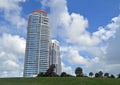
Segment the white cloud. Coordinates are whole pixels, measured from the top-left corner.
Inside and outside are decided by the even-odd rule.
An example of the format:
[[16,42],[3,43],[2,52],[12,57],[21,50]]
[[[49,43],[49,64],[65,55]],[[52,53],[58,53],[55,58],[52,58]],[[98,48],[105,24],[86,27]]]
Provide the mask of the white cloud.
[[27,0],[0,0],[0,9],[11,10],[17,9],[20,10],[22,8],[18,6],[18,3],[21,2],[25,2]]
[[116,34],[115,37],[115,38],[109,40],[109,45],[108,43],[107,51],[105,59],[109,65],[109,63],[112,64],[119,64],[120,62],[120,54],[119,50],[120,50],[119,46],[120,42],[120,29],[118,29]]
[[25,48],[25,39],[20,37],[17,35],[12,36],[11,34],[3,34],[1,38],[0,39],[0,45],[2,46],[1,49],[2,50],[6,50],[8,52],[13,53],[17,53],[19,55],[20,54],[24,54]]
[[16,71],[4,71],[0,73],[1,76],[0,77],[4,78],[5,77],[11,77],[9,78],[14,77],[22,77],[22,73],[23,75],[22,71],[16,70],[18,71],[14,70]]
[[[88,70],[93,71],[95,72],[100,70],[112,72],[120,72],[118,71],[120,70],[116,71],[119,65],[119,52],[118,52],[120,49],[118,48],[119,44],[118,44],[120,40],[118,39],[120,36],[119,34],[120,30],[118,30],[120,27],[120,16],[118,16],[112,19],[113,20],[104,27],[98,27],[98,31],[91,33],[88,31],[87,30],[87,29],[89,25],[87,18],[79,14],[75,13],[69,13],[67,5],[67,0],[42,0],[43,7],[45,8],[46,6],[50,8],[50,15],[49,13],[51,25],[52,31],[52,37],[56,38],[59,37],[61,42],[65,41],[64,42],[64,45],[62,42],[62,46],[63,45],[61,50],[62,58],[63,60],[68,62],[72,64],[70,65],[74,64],[85,65],[83,66],[88,72]],[[81,56],[80,51],[84,51],[88,53],[88,54],[87,58],[86,56]],[[89,55],[90,54],[92,55],[92,59]],[[118,64],[117,66],[115,65]],[[111,65],[111,67],[109,66],[110,65]],[[109,63],[109,65],[108,64]]]
[[[23,28],[26,28],[27,20],[21,16],[22,7],[21,7],[19,3],[21,2],[25,2],[27,0],[1,0],[0,3],[0,11],[2,14],[2,18],[6,21],[1,21],[0,24],[1,27],[4,27],[5,24],[5,28],[8,28],[5,30],[9,31],[10,28],[9,27],[11,27],[11,29],[15,29],[13,30],[17,29],[17,31],[19,27],[19,31],[25,32],[25,29]],[[0,28],[3,30],[4,32],[4,28]]]
[[17,63],[10,60],[8,60],[4,62],[3,65],[4,66],[6,67],[7,66],[9,67],[5,69],[11,69],[11,66],[13,70],[14,68],[14,70],[19,68],[19,65]]
[[17,27],[15,28],[20,28],[18,29],[22,28],[22,29],[27,26],[27,21],[23,18],[20,16],[20,12],[17,13],[17,11],[15,12],[5,12],[5,19],[13,25]]
[[25,48],[25,39],[22,38],[17,35],[5,34],[3,34],[0,38],[0,77],[15,77],[22,76],[23,68],[23,62],[24,61],[19,60],[21,59],[23,60],[24,56]]
[[25,30],[27,23],[26,25],[27,20],[26,19],[22,17],[21,13],[22,11],[22,6],[21,8],[20,3],[23,2],[23,3],[27,0],[0,0],[0,7],[1,19],[2,19],[0,23],[0,27],[1,31],[0,30],[0,35],[3,35],[1,36],[0,37],[0,77],[18,77],[22,76],[23,70],[23,60],[25,49],[25,39],[20,37],[19,35],[10,35],[13,34],[17,34],[24,33],[26,32],[26,28]]
[[73,69],[72,71],[72,67],[68,66],[66,66],[62,61],[62,72],[67,72],[67,74],[70,74],[75,75]]
[[0,0],[1,4],[0,2],[0,9],[12,10],[13,9],[20,9],[20,7],[14,3],[16,3],[16,1],[14,0]]
[[78,49],[77,49],[73,47],[63,47],[62,49],[61,47],[61,52],[65,52],[61,54],[62,58],[66,60],[68,62],[72,64],[83,64],[83,65],[87,63],[88,61],[88,60],[84,58],[84,57],[80,55]]
[[[52,31],[52,35],[54,36],[58,36],[65,40],[67,43],[78,44],[84,46],[82,45],[88,46],[92,46],[100,44],[103,40],[106,40],[113,36],[115,32],[115,29],[108,29],[108,27],[102,28],[104,27],[100,27],[98,31],[94,33],[91,33],[87,31],[88,25],[88,20],[81,15],[76,13],[71,13],[71,15],[68,11],[67,5],[67,1],[65,0],[50,0],[46,1],[47,0],[43,1],[42,0],[43,6],[47,6],[50,7],[51,13],[50,11],[49,17],[50,15],[50,19]],[[62,32],[62,36],[61,34]]]
[[[101,70],[106,71],[104,72],[118,73],[120,69],[119,70],[120,62],[119,64],[120,56],[119,58],[120,53],[119,50],[120,50],[118,46],[119,46],[120,40],[119,41],[120,33],[119,35],[120,29],[119,31],[120,25],[120,15],[112,19],[112,21],[104,27],[98,27],[98,31],[91,33],[86,30],[89,26],[89,20],[83,16],[79,14],[75,13],[69,13],[67,5],[67,0],[42,0],[43,8],[47,7],[46,6],[50,7],[50,15],[49,13],[51,27],[52,29],[52,37],[56,37],[55,38],[59,37],[62,43],[64,40],[64,43],[61,50],[62,54],[61,53],[62,59],[63,59],[68,62],[72,65],[73,64],[82,66],[85,70],[85,72],[93,71],[94,72]],[[18,35],[4,34],[4,32],[11,33],[12,31],[16,31],[18,30],[22,32],[25,31],[26,25],[27,20],[21,16],[22,8],[19,3],[21,2],[25,2],[27,0],[0,0],[0,12],[3,12],[4,15],[2,15],[5,21],[6,22],[0,22],[0,28],[3,34],[0,38],[0,77],[11,77],[22,76],[23,68],[23,62],[20,61],[20,59],[23,59],[25,48],[25,40]],[[62,71],[64,71],[71,74],[74,74],[73,68],[71,66],[67,66],[65,61],[62,64]],[[87,52],[88,56],[85,56],[80,53],[82,51]],[[93,57],[89,56],[90,53]],[[8,25],[7,21],[8,22],[10,23]]]

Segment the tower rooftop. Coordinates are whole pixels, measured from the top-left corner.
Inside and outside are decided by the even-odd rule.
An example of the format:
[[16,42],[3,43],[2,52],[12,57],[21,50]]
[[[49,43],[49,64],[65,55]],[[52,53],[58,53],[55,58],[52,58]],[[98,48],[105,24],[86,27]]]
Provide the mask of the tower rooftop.
[[43,10],[35,10],[31,13],[40,13],[40,12],[45,14],[47,17],[47,12],[46,12]]

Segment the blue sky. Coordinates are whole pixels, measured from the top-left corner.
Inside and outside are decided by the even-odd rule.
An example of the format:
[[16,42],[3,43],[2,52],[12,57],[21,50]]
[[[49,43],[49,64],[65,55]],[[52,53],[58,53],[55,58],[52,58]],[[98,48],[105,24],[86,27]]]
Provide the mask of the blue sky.
[[100,1],[94,0],[89,1],[87,0],[75,0],[77,1],[71,0],[66,0],[68,1],[68,5],[69,11],[70,13],[74,12],[79,13],[83,15],[89,20],[89,31],[96,31],[99,26],[104,26],[108,23],[110,22],[111,18],[112,18],[118,15],[120,12],[119,5],[120,5],[119,1],[120,2],[119,0],[98,0]]
[[60,43],[61,50],[62,66],[62,71],[64,71],[70,74],[74,75],[74,71],[76,67],[80,66],[84,69],[84,73],[87,74],[91,71],[95,73],[101,70],[105,72],[109,72],[111,74],[118,74],[120,69],[120,61],[119,63],[120,58],[120,54],[119,52],[120,48],[118,48],[120,41],[119,39],[120,35],[120,1],[118,0],[98,0],[100,1],[94,0],[0,0],[0,34],[0,77],[16,77],[22,76],[24,61],[25,46],[26,38],[26,32],[28,17],[30,13],[34,10],[42,9],[46,11],[48,14],[50,22],[51,34],[51,39],[57,39]]

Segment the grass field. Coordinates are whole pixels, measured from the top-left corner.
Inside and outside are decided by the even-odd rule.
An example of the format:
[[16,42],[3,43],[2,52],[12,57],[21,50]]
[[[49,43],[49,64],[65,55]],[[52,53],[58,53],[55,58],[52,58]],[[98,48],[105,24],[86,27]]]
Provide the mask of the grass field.
[[64,78],[58,77],[58,78],[56,77],[52,78],[54,77],[50,78],[50,77],[48,78],[1,78],[0,81],[0,85],[120,85],[120,79],[113,79],[107,78],[109,79],[105,78],[76,78],[70,77]]

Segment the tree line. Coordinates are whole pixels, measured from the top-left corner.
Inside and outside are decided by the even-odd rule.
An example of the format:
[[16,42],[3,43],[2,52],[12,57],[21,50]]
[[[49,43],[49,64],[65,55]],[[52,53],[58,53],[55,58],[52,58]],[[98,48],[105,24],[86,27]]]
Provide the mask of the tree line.
[[[77,67],[75,70],[75,75],[77,76],[70,75],[72,74],[67,74],[66,72],[62,72],[61,75],[56,74],[54,70],[55,69],[55,65],[53,63],[45,73],[42,72],[37,75],[37,77],[84,77],[97,78],[115,78],[115,77],[112,73],[111,75],[108,73],[103,73],[102,71],[96,72],[98,73],[89,72],[89,76],[85,75],[84,76],[83,69],[81,67]],[[120,74],[118,74],[117,78],[120,78]]]

